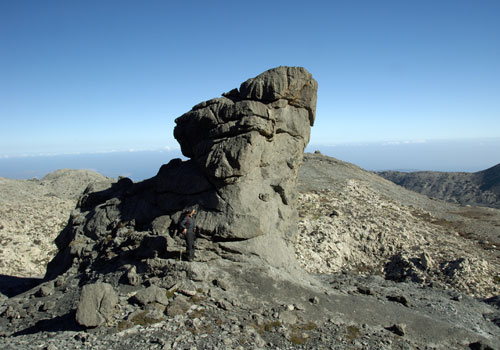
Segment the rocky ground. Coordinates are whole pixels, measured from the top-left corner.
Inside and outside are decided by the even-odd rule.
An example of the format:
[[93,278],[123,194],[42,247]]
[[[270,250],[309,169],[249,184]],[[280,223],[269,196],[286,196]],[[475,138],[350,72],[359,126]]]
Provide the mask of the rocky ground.
[[77,200],[85,188],[91,183],[108,179],[95,172],[84,170],[72,170],[62,169],[47,175],[43,179],[19,180],[0,178],[0,275],[24,277],[43,277],[48,262],[55,254],[57,250],[54,244],[54,240],[58,233],[64,228],[68,221],[69,213],[75,208]]
[[327,274],[349,271],[362,274],[380,275],[386,278],[400,281],[407,280],[428,284],[438,284],[459,290],[470,295],[480,297],[489,297],[500,294],[500,262],[491,251],[485,250],[474,241],[464,239],[454,230],[422,218],[431,218],[432,214],[420,208],[405,206],[378,193],[360,181],[347,180],[342,191],[336,192],[329,190],[300,194],[299,207],[301,218],[299,222],[299,236],[296,243],[297,258],[303,268],[310,272]]
[[[159,256],[146,262],[147,270],[137,274],[129,265],[111,274],[71,270],[57,278],[9,299],[0,296],[0,349],[52,349],[61,348],[88,349],[124,349],[144,347],[155,349],[475,349],[497,348],[500,341],[499,258],[494,239],[498,234],[498,210],[482,208],[473,215],[461,215],[475,210],[432,200],[409,192],[355,166],[316,154],[306,156],[299,178],[299,234],[295,245],[298,262],[309,273],[292,275],[264,266],[257,268],[242,257],[240,261],[221,259],[207,260],[198,255],[197,262],[189,263],[168,256]],[[96,283],[110,283],[116,295],[115,313],[107,318],[105,327],[84,328],[75,321],[81,285]],[[42,233],[49,217],[55,221],[53,211],[39,211],[56,198],[68,200],[66,214],[62,213],[60,223],[64,224],[76,201],[77,188],[71,197],[35,196],[20,204],[13,221],[24,221],[24,211],[43,216],[34,230]],[[44,192],[32,190],[46,180],[22,182],[26,189],[16,183],[14,191],[9,190],[8,181],[3,181],[2,198],[25,198],[19,193],[58,193],[54,189]],[[48,261],[55,248],[48,248],[34,257],[40,261]],[[150,286],[161,288],[161,297],[156,296]],[[32,245],[32,236],[28,236],[22,244]],[[57,233],[47,229],[47,234],[52,240]],[[182,250],[183,243],[177,236],[176,245]],[[139,297],[147,289],[151,295]],[[169,276],[168,271],[175,272],[175,277]],[[21,270],[13,270],[19,277]]]

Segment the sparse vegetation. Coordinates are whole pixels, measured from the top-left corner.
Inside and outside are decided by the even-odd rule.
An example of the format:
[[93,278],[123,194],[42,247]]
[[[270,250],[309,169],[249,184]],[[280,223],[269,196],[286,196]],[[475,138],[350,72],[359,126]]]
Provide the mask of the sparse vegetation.
[[309,332],[317,328],[317,325],[313,322],[311,321],[304,324],[299,324],[293,325],[291,326],[290,341],[291,342],[296,345],[302,345],[306,343],[310,338],[310,336]]
[[130,322],[131,322],[136,325],[145,326],[146,326],[159,322],[160,320],[149,317],[148,316],[148,311],[143,311],[131,318]]
[[358,327],[351,325],[349,326],[346,327],[347,337],[349,341],[352,341],[360,337],[361,333],[360,334],[360,330]]
[[116,328],[118,332],[120,332],[127,329],[131,328],[134,324],[131,322],[126,320],[122,320],[120,321],[119,321],[117,326]]
[[175,290],[167,290],[166,293],[165,292],[167,298],[169,299],[173,299],[175,295]]
[[275,328],[277,328],[281,326],[281,322],[277,320],[272,320],[274,321],[265,321],[261,323],[252,324],[254,325],[253,326],[258,333],[261,334],[265,332],[269,332],[273,330]]
[[306,341],[310,338],[304,333],[300,333],[292,332],[292,334],[290,336],[290,342],[296,345],[302,345],[306,343]]
[[206,312],[205,309],[197,309],[195,310],[189,314],[189,318],[193,319],[196,318],[201,318],[206,316]]

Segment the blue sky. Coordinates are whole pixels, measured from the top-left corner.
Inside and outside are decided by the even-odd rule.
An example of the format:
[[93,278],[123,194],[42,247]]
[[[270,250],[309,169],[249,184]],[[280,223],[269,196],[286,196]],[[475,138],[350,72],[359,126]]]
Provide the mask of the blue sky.
[[[339,145],[398,142],[426,142],[436,140],[467,140],[500,139],[500,1],[427,0],[265,1],[106,1],[0,0],[0,156],[43,154],[106,152],[113,150],[148,150],[178,147],[173,135],[174,119],[201,101],[216,97],[268,69],[279,65],[302,66],[308,69],[319,83],[316,124],[312,131],[311,146],[321,149],[322,145]],[[500,162],[498,149],[489,150],[491,166]]]

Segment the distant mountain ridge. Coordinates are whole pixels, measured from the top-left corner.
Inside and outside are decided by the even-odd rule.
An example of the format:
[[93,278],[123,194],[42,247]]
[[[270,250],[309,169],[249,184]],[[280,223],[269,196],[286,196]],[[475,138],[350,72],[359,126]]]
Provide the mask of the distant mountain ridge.
[[444,172],[422,171],[408,173],[395,171],[390,171],[376,172],[382,177],[410,190],[432,197],[448,201],[465,205],[474,205],[485,206],[495,208],[500,208],[500,163],[494,166],[485,170],[473,173],[459,172]]
[[496,165],[481,172],[475,173],[477,178],[482,184],[481,189],[493,192],[498,196],[500,196],[500,163]]

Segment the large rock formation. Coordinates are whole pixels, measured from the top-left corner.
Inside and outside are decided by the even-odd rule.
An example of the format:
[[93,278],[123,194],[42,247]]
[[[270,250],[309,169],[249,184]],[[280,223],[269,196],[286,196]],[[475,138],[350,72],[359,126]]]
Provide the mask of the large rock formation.
[[201,246],[213,255],[237,254],[247,256],[258,256],[274,266],[288,266],[295,260],[291,242],[296,232],[295,188],[297,175],[315,116],[317,83],[303,67],[279,67],[265,72],[218,98],[198,104],[190,111],[177,119],[174,135],[180,144],[183,154],[191,159],[187,161],[176,159],[161,167],[157,176],[136,184],[126,178],[114,183],[95,184],[85,191],[67,227],[57,239],[60,252],[49,266],[47,277],[60,273],[77,261],[84,267],[105,261],[107,266],[112,261],[122,264],[133,259],[138,260],[165,254],[170,232],[175,226],[186,207],[197,207],[196,225],[205,242]]
[[[296,230],[296,221],[294,204],[297,173],[303,158],[304,149],[309,140],[310,126],[314,124],[317,83],[305,69],[293,67],[280,67],[268,71],[242,84],[239,90],[232,90],[223,97],[203,102],[176,120],[177,125],[174,132],[184,155],[190,157],[203,174],[209,201],[199,203],[202,207],[197,223],[201,230],[220,240],[230,241],[232,248],[237,245],[239,249],[256,249],[262,254],[262,248],[269,247],[268,242],[261,245],[257,237],[266,236],[266,240],[279,236],[292,237]],[[242,244],[236,244],[235,241],[253,239]],[[260,246],[250,248],[250,244]]]

